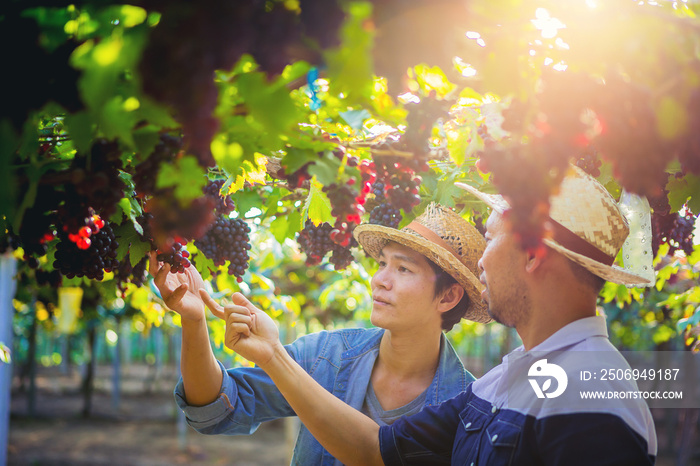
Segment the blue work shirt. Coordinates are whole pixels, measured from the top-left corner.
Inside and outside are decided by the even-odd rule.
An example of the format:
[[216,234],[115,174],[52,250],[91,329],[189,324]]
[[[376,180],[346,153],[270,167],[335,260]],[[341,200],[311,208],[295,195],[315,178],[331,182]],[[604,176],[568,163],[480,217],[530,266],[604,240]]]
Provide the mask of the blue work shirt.
[[[608,340],[604,317],[590,317],[578,320],[564,327],[529,352],[519,348],[504,357],[503,362],[468,387],[465,392],[437,407],[430,407],[412,416],[404,417],[389,426],[381,426],[379,436],[382,457],[386,465],[434,465],[445,464],[475,466],[480,465],[642,465],[654,463],[657,450],[656,434],[650,410],[643,400],[579,400],[581,383],[569,375],[564,395],[540,400],[529,381],[530,369],[547,354],[549,364],[567,368],[575,364],[572,375],[582,370],[598,371],[604,364],[623,364],[622,357]],[[636,391],[636,384],[625,379],[596,384],[599,390]]]
[[[292,358],[324,388],[352,407],[361,411],[384,330],[379,328],[330,330],[304,336],[285,347]],[[176,402],[186,415],[188,423],[199,432],[206,434],[252,434],[262,422],[295,415],[293,410],[265,372],[258,368],[237,368],[225,370],[220,363],[224,375],[219,397],[211,404],[200,407],[189,406],[185,401],[184,388],[181,379],[175,390]],[[453,348],[443,334],[441,340],[439,363],[436,373],[426,393],[425,407],[437,405],[464,391],[474,378],[465,368]],[[331,465],[340,464],[320,444],[302,424],[297,439],[292,460],[293,465]]]

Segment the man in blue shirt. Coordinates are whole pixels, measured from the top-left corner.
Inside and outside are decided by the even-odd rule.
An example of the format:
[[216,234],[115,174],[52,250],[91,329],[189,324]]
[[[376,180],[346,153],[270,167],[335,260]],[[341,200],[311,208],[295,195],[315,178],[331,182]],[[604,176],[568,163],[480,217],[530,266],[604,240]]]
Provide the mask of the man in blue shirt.
[[[389,425],[403,415],[413,414],[428,406],[435,406],[465,390],[474,377],[467,371],[443,334],[462,318],[483,322],[490,321],[480,297],[482,286],[473,272],[484,247],[484,239],[477,230],[456,213],[434,203],[418,218],[402,230],[376,225],[363,225],[361,229],[369,232],[372,240],[362,244],[367,252],[378,260],[379,268],[372,278],[373,307],[370,321],[378,328],[341,330],[307,335],[285,347],[285,353],[326,391],[353,408],[366,414],[379,425]],[[182,315],[182,378],[175,390],[176,401],[185,414],[190,425],[205,434],[250,434],[264,421],[296,414],[265,372],[258,367],[226,369],[214,358],[207,331],[203,298],[216,315],[222,315],[222,309],[205,294],[196,294],[203,286],[202,277],[191,267],[183,274],[171,274],[167,265],[161,267],[152,260],[151,272],[167,306]],[[292,464],[341,464],[324,449],[303,425],[296,441]],[[234,300],[244,298],[236,293]]]
[[[584,371],[601,373],[603,369],[620,368],[625,361],[608,340],[604,317],[596,315],[596,299],[605,281],[637,285],[647,281],[612,265],[630,229],[614,200],[600,183],[573,166],[551,202],[550,217],[551,237],[545,238],[546,252],[521,249],[504,215],[509,206],[502,197],[481,193],[466,185],[459,185],[485,201],[493,210],[486,224],[486,247],[479,264],[480,280],[485,286],[482,296],[494,321],[516,328],[524,345],[504,357],[504,361],[453,399],[382,427],[328,395],[281,348],[276,327],[268,316],[239,295],[234,297],[234,304],[215,314],[227,321],[226,345],[260,366],[273,380],[307,428],[334,456],[346,464],[565,465],[633,465],[654,464],[657,447],[653,420],[646,404],[641,398],[597,400],[589,404],[578,398],[577,380],[567,381],[565,368],[573,368],[572,375]],[[633,380],[598,381],[597,390],[614,393],[635,393],[637,388]],[[362,245],[368,242],[361,232],[355,236]]]

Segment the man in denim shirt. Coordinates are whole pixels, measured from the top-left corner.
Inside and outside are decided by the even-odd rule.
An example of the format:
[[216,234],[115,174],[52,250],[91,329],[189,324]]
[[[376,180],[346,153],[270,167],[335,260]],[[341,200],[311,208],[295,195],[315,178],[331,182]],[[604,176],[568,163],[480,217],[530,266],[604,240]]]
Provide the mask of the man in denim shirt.
[[[466,185],[460,185],[486,202],[493,210],[486,225],[486,247],[479,264],[489,314],[498,322],[516,328],[524,344],[505,357],[503,362],[452,399],[383,427],[337,401],[314,382],[282,349],[276,328],[271,318],[240,295],[234,297],[234,304],[215,314],[227,320],[226,345],[260,366],[269,375],[306,426],[325,448],[343,463],[363,465],[379,464],[414,465],[633,465],[654,464],[657,446],[653,420],[644,399],[583,401],[576,386],[568,392],[564,367],[574,364],[568,384],[580,385],[574,376],[583,371],[594,372],[620,366],[625,360],[609,341],[604,317],[596,315],[596,298],[606,280],[626,284],[640,284],[648,281],[612,265],[629,232],[628,224],[614,200],[601,184],[573,166],[551,202],[549,225],[552,235],[543,239],[546,249],[532,251],[521,248],[504,214],[509,207],[502,197],[481,193]],[[636,393],[636,384],[631,380],[599,381],[595,390]],[[545,375],[541,387],[532,381]]]
[[[465,390],[475,378],[467,371],[443,334],[462,318],[485,323],[490,320],[479,297],[483,287],[473,273],[484,246],[482,235],[459,215],[439,205],[431,204],[422,215],[402,230],[376,225],[362,225],[368,239],[361,243],[369,254],[378,260],[379,268],[372,279],[373,308],[370,321],[378,328],[341,330],[307,335],[285,347],[286,353],[323,388],[348,405],[368,415],[379,425],[387,425],[403,415],[416,413],[424,407],[437,405]],[[215,358],[210,347],[205,319],[203,298],[215,315],[222,315],[222,309],[205,294],[195,294],[204,287],[200,277],[192,267],[183,274],[170,274],[167,264],[161,268],[152,260],[151,269],[166,305],[182,315],[183,342],[181,359],[182,377],[175,390],[176,401],[185,414],[190,425],[204,434],[250,434],[266,421],[296,414],[265,372],[258,368],[225,369]],[[292,464],[339,464],[302,425],[295,447]],[[245,299],[237,293],[233,300]]]

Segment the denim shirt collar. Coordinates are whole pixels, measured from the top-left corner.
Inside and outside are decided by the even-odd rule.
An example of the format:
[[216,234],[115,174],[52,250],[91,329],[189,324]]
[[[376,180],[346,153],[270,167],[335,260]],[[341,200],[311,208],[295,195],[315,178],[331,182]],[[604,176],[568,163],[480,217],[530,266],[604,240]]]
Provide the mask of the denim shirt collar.
[[[463,391],[472,380],[467,380],[467,373],[457,353],[446,337],[444,333],[441,333],[440,349],[438,366],[434,377],[427,390],[426,405],[433,405],[438,404],[456,395],[454,388],[457,384]],[[372,364],[376,361],[379,351],[380,342],[385,330],[382,329],[356,346],[348,348],[343,354],[341,359],[345,362],[362,356],[374,351]]]

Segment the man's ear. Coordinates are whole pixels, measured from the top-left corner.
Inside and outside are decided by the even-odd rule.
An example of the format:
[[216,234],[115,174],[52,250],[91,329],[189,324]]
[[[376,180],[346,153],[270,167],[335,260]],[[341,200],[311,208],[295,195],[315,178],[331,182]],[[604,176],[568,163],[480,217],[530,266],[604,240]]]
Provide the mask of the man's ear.
[[527,250],[527,261],[525,267],[526,272],[532,273],[538,269],[543,263],[546,258],[546,251],[531,251]]
[[460,301],[464,295],[465,291],[463,287],[457,283],[453,283],[448,289],[444,291],[440,300],[439,304],[440,308],[440,312],[445,312],[450,310],[456,306]]

